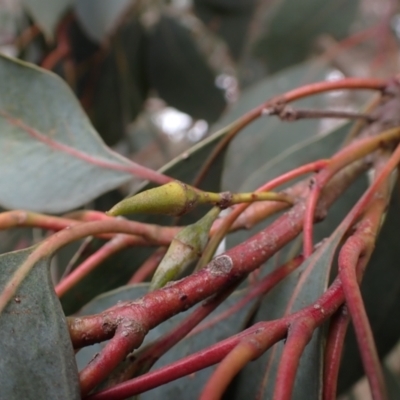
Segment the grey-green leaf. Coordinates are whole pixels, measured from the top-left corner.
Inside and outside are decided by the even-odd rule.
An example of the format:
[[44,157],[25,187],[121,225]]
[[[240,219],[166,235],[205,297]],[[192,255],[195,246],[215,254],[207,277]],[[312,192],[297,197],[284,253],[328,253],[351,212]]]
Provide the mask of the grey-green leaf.
[[269,71],[274,72],[304,60],[311,51],[319,35],[328,34],[339,40],[346,37],[357,13],[359,0],[304,0],[300,1],[294,0],[283,0],[275,3],[272,8],[268,8],[263,23],[260,28],[262,32],[255,42],[253,52],[267,64]]
[[132,175],[125,171],[132,163],[108,149],[99,137],[68,86],[57,76],[27,63],[0,56],[0,80],[2,84],[0,95],[0,168],[2,176],[0,182],[0,205],[6,208],[24,208],[36,211],[59,213],[81,206],[102,194],[128,181]]
[[90,0],[78,0],[75,5],[75,11],[80,22],[89,36],[99,42],[102,42],[107,34],[110,34],[123,14],[123,13],[132,1],[130,0],[115,0],[111,1],[107,0],[97,0],[94,2]]
[[56,28],[62,16],[70,5],[73,3],[73,0],[54,0],[50,1],[42,0],[22,0],[23,5],[28,9],[33,18],[43,31],[48,38],[53,38]]
[[159,95],[163,99],[170,105],[197,118],[213,122],[219,117],[226,105],[223,91],[217,88],[215,84],[216,74],[207,62],[206,58],[200,51],[194,39],[194,33],[177,18],[163,13],[148,33],[148,53],[147,60],[150,83]]
[[[10,302],[0,316],[0,329],[1,333],[0,346],[0,383],[2,399],[22,399],[27,400],[48,399],[67,400],[80,399],[80,388],[75,358],[64,315],[58,299],[54,292],[49,270],[49,261],[41,261],[32,270],[23,282]],[[25,260],[32,250],[31,248],[26,250],[4,254],[0,256],[0,291],[18,268]]]

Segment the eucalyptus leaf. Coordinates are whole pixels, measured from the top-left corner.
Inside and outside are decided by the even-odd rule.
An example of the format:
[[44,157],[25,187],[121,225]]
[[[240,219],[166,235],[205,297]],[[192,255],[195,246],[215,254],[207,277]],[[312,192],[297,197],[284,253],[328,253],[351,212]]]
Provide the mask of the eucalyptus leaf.
[[[133,17],[128,21],[121,25],[111,39],[110,51],[101,64],[94,66],[98,75],[93,94],[92,103],[89,109],[89,114],[94,125],[109,146],[114,145],[124,137],[127,127],[138,115],[146,98],[149,87],[146,71],[146,39],[145,30],[137,17]],[[86,78],[86,85],[93,84],[92,73]]]
[[194,0],[194,10],[196,14],[208,27],[225,41],[229,47],[230,52],[235,60],[239,59],[246,44],[248,30],[251,24],[256,0]]
[[333,36],[337,39],[341,39],[347,36],[351,25],[355,19],[359,4],[359,0],[304,0],[300,1],[294,0],[281,0],[268,8],[261,28],[262,32],[254,42],[254,54],[266,63],[270,72],[274,72],[304,60],[311,50],[312,46],[317,39],[319,35],[326,34]]
[[110,34],[115,27],[119,20],[123,15],[127,8],[132,2],[132,0],[115,0],[111,1],[107,0],[96,0],[95,2],[91,0],[80,0],[75,2],[74,8],[79,20],[89,36],[99,42],[101,42],[105,39],[106,35]]
[[387,387],[389,399],[391,400],[395,400],[399,398],[400,398],[400,379],[398,375],[391,371],[391,369],[384,365],[383,366],[383,371]]
[[0,56],[0,78],[2,85],[0,97],[0,168],[2,175],[0,182],[0,204],[6,208],[24,208],[36,211],[49,212],[64,212],[80,206],[108,191],[130,180],[132,175],[125,171],[133,164],[106,147],[83,112],[77,100],[66,84],[55,75],[30,64]]
[[[40,261],[30,272],[0,316],[0,329],[2,333],[0,343],[1,354],[0,363],[0,383],[2,399],[63,399],[67,400],[80,399],[80,388],[75,358],[64,315],[57,297],[54,292],[49,270],[49,261]],[[30,249],[0,255],[0,292],[18,268],[26,259],[32,251],[31,247]]]
[[216,87],[215,82],[216,75],[207,62],[206,57],[202,54],[197,46],[190,29],[177,18],[162,13],[160,18],[148,32],[147,56],[148,74],[151,85],[168,104],[198,119],[203,119],[213,122],[218,118],[224,109],[226,104],[223,91]]
[[71,5],[73,4],[74,0],[54,0],[50,1],[42,0],[22,0],[23,5],[28,9],[33,18],[43,31],[47,37],[53,39],[56,28],[62,16]]

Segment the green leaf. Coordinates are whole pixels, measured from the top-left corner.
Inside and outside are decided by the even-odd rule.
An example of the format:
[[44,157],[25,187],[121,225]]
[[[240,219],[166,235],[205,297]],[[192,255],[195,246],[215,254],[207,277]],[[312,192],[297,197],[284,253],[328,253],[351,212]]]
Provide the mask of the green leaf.
[[[127,125],[135,119],[141,110],[149,88],[146,73],[146,43],[145,30],[138,18],[132,18],[120,27],[111,40],[110,52],[102,63],[94,65],[98,79],[93,90],[92,103],[89,110],[89,114],[94,125],[108,145],[115,145],[126,133]],[[90,87],[93,83],[93,74],[89,72],[85,83]]]
[[97,0],[94,2],[90,0],[80,0],[75,2],[75,11],[80,22],[90,37],[101,43],[106,35],[110,34],[127,8],[133,2],[130,0],[115,0],[111,1],[107,0]]
[[[248,313],[254,305],[255,300],[249,302],[238,311],[228,317],[193,336],[189,336],[181,341],[171,349],[154,365],[153,369],[157,369],[167,364],[177,360],[233,335],[243,329]],[[140,395],[141,400],[154,399],[187,399],[190,392],[190,398],[197,398],[204,385],[213,369],[209,368],[202,371],[197,372],[195,379],[189,376],[167,384]],[[80,311],[78,315],[89,315],[98,313],[114,305],[119,301],[132,300],[139,298],[148,292],[148,284],[142,284],[123,287],[114,291],[101,295],[93,300]],[[194,309],[190,309],[171,318],[149,332],[145,339],[144,346],[166,333],[191,313]],[[242,299],[246,293],[245,289],[234,293],[203,321],[206,322],[223,312]],[[83,368],[106,343],[85,347],[76,355],[79,368]]]
[[314,43],[319,35],[326,34],[330,35],[337,39],[341,39],[347,36],[351,25],[355,18],[359,4],[359,0],[304,0],[300,1],[294,0],[282,0],[275,3],[275,7],[269,7],[262,28],[263,32],[257,39],[254,45],[254,51],[255,55],[265,61],[271,73],[304,60],[311,50]]
[[27,8],[29,12],[32,16],[35,21],[40,27],[47,37],[52,39],[58,24],[61,18],[68,8],[69,6],[73,4],[73,0],[54,0],[50,1],[42,0],[22,0],[23,5]]
[[153,26],[148,34],[148,73],[151,85],[156,89],[160,97],[170,105],[197,118],[213,122],[218,118],[224,109],[226,104],[223,91],[215,87],[215,74],[206,61],[205,57],[199,50],[193,37],[193,33],[176,18],[161,14],[159,21]]
[[108,149],[98,136],[72,93],[65,83],[55,75],[26,63],[0,56],[0,78],[2,85],[0,96],[0,168],[2,175],[0,183],[0,204],[7,208],[24,208],[37,211],[58,213],[66,211],[80,206],[106,192],[121,185],[131,179],[132,174],[126,171],[132,163]]
[[238,60],[242,54],[243,48],[246,44],[248,30],[253,17],[254,7],[257,0],[194,0],[195,11],[199,18],[214,32],[224,39],[227,44],[234,59]]
[[394,400],[399,399],[400,397],[400,379],[398,375],[397,373],[397,375],[393,372],[387,366],[383,365],[383,371],[387,387],[389,398],[389,399]]
[[[12,300],[7,306],[0,316],[0,329],[2,333],[0,343],[1,354],[0,363],[0,376],[1,398],[8,399],[80,399],[80,386],[72,347],[64,315],[57,297],[54,292],[49,270],[49,261],[40,261],[31,271],[18,289]],[[31,252],[32,248],[26,250],[0,255],[0,292],[4,288],[10,278]]]

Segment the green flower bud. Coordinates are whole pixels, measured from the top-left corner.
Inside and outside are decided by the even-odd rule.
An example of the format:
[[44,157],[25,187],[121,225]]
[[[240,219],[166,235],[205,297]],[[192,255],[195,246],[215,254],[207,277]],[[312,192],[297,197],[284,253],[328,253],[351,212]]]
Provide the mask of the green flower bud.
[[212,224],[218,216],[220,211],[218,207],[213,207],[205,216],[195,223],[188,226],[178,233],[172,241],[168,250],[160,264],[155,272],[150,286],[150,290],[154,290],[162,287],[170,281],[173,280],[183,272],[191,263],[200,257],[208,241],[209,233]]
[[107,212],[108,215],[115,216],[139,213],[159,214],[177,216],[185,214],[195,208],[198,202],[198,191],[194,188],[179,181],[174,181],[164,185],[142,192],[132,197],[123,200],[115,205],[112,209]]

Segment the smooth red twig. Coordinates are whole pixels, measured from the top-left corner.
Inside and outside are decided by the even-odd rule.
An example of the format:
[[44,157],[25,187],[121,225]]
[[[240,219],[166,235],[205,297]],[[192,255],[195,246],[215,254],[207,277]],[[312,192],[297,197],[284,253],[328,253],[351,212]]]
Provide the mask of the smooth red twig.
[[48,259],[58,250],[70,242],[81,239],[87,236],[104,233],[120,233],[140,235],[146,238],[150,243],[154,241],[156,245],[167,245],[181,228],[173,227],[163,227],[120,219],[111,218],[104,220],[78,224],[62,230],[51,236],[37,246],[19,267],[8,281],[0,295],[0,312],[4,309],[23,281],[35,265],[42,260]]
[[353,89],[372,90],[377,90],[381,91],[385,89],[388,83],[387,80],[368,78],[345,78],[337,81],[325,81],[309,84],[290,91],[282,95],[274,97],[252,110],[224,129],[226,131],[225,135],[215,148],[204,164],[202,168],[193,183],[193,186],[197,186],[201,183],[210,167],[221,152],[242,129],[256,119],[264,115],[264,110],[279,104],[286,104],[300,99],[306,97],[334,90],[349,90]]
[[384,378],[370,325],[368,319],[357,280],[356,271],[356,267],[359,259],[365,247],[365,243],[359,238],[354,236],[349,238],[339,255],[339,273],[345,294],[347,304],[354,327],[359,348],[365,371],[369,381],[371,390],[374,400],[385,400],[387,397]]
[[58,27],[56,34],[57,38],[56,45],[55,49],[50,52],[41,63],[41,67],[49,70],[53,70],[57,65],[61,61],[70,55],[71,50],[70,47],[70,43],[68,35],[68,28],[70,24],[74,17],[72,13],[70,13],[65,17],[63,18]]
[[[192,275],[160,290],[155,291],[132,303],[121,303],[117,310],[114,306],[112,311],[77,319],[72,318],[68,321],[71,338],[75,347],[82,347],[103,340],[111,338],[121,320],[128,319],[135,321],[138,327],[136,340],[132,344],[132,350],[140,344],[147,331],[178,312],[183,311],[232,284],[236,280],[241,279],[264,262],[284,245],[297,236],[301,230],[304,213],[304,208],[302,204],[298,204],[266,228],[246,241],[212,260],[207,267]],[[106,347],[93,361],[81,371],[81,380],[84,384],[85,390],[89,390],[97,385],[99,381],[90,381],[92,375],[91,369],[96,369],[96,379],[104,378],[113,370],[103,360],[109,358]],[[347,170],[337,176],[332,183],[337,188],[346,188],[365,167],[363,162],[352,166]],[[328,208],[340,194],[342,190],[330,190],[324,193],[324,206]]]
[[290,326],[288,330],[288,334],[282,355],[280,360],[276,377],[273,399],[276,400],[291,400],[296,376],[301,356],[306,346],[311,339],[313,332],[317,325],[315,320],[310,317],[308,318],[297,318]]
[[[258,323],[244,331],[238,334],[182,359],[156,370],[92,395],[86,398],[92,400],[121,400],[127,397],[142,393],[166,383],[190,374],[215,364],[219,362],[231,352],[241,341],[247,338],[268,335],[269,339],[265,337],[261,340],[269,340],[271,345],[282,339],[286,336],[288,326],[297,319],[301,319],[305,317],[313,319],[317,327],[325,321],[343,304],[344,296],[341,286],[340,280],[336,279],[324,294],[320,298],[317,302],[293,314],[278,320]],[[314,306],[318,303],[318,307]]]
[[265,294],[274,287],[301,264],[303,260],[303,256],[299,256],[273,271],[264,278],[261,282],[251,289],[250,293],[232,307],[207,323],[192,330],[197,325],[221,304],[233,291],[237,285],[233,286],[227,290],[208,300],[168,333],[152,344],[138,353],[135,357],[135,364],[146,364],[146,369],[153,365],[158,358],[189,333],[190,336],[197,334],[236,312],[251,300],[263,294]]
[[94,210],[80,210],[76,211],[70,212],[64,215],[63,217],[84,222],[90,222],[103,220],[111,218],[111,217],[102,212]]
[[315,213],[321,193],[325,186],[334,175],[347,165],[365,156],[380,147],[383,143],[387,143],[400,137],[400,127],[395,127],[383,132],[377,136],[369,137],[355,141],[353,144],[348,146],[332,157],[331,161],[328,166],[318,173],[311,181],[311,191],[307,203],[304,221],[303,234],[304,245],[303,253],[306,258],[312,254],[314,246],[313,243],[313,226],[315,218]]
[[148,243],[144,238],[129,235],[117,234],[109,241],[93,254],[90,256],[69,274],[57,284],[55,288],[56,294],[60,297],[64,296],[68,291],[92,271],[109,257],[127,247],[135,245],[145,245]]
[[359,286],[359,281],[362,277],[365,266],[372,253],[377,233],[380,227],[381,220],[389,200],[390,186],[389,180],[391,172],[396,168],[400,161],[400,146],[397,146],[396,150],[388,160],[382,157],[378,160],[377,175],[376,179],[342,224],[346,222],[356,211],[359,215],[363,210],[364,214],[353,235],[346,241],[339,254],[339,276],[342,283],[347,305],[354,327],[363,365],[368,379],[374,400],[382,400],[387,399],[385,383],[370,325],[367,316]]
[[150,369],[157,360],[171,348],[182,339],[200,322],[218,307],[237,287],[239,283],[237,283],[232,285],[222,292],[215,296],[214,296],[207,300],[192,313],[176,326],[164,335],[135,354],[135,361],[131,372],[135,371],[146,372]]
[[[197,269],[205,265],[204,260],[208,260],[210,254],[214,254],[218,246],[226,234],[242,214],[248,209],[251,203],[237,205],[233,208],[232,212],[225,217],[215,221],[210,232],[211,238],[204,251],[202,256],[197,265]],[[270,191],[281,185],[297,178],[305,174],[312,172],[316,172],[320,170],[328,164],[329,160],[322,159],[304,165],[281,175],[268,182],[256,190],[256,192]],[[267,208],[270,214],[279,211],[288,207],[286,204],[275,202],[268,202]],[[296,197],[297,192],[296,188],[287,190],[294,197]],[[265,212],[265,208],[264,207],[263,219],[268,216]],[[234,229],[238,229],[238,223],[234,228]]]
[[279,320],[266,323],[261,323],[257,324],[243,332],[184,358],[159,369],[133,379],[87,397],[87,399],[94,400],[121,400],[127,397],[142,393],[153,388],[213,365],[219,362],[243,340],[252,335],[260,335],[267,331],[273,343],[283,338],[286,332],[286,325],[284,321]]
[[261,338],[254,335],[241,341],[221,362],[206,384],[198,400],[220,400],[222,397],[226,389],[233,379],[249,362],[262,354],[265,348],[272,344],[272,340],[265,340],[265,336]]
[[58,231],[66,228],[81,223],[73,219],[60,217],[51,216],[23,210],[14,210],[0,213],[0,230],[3,230],[18,227],[33,227],[45,229],[54,231]]
[[335,314],[332,318],[330,324],[325,353],[323,381],[323,400],[336,400],[337,384],[345,337],[350,318],[348,314],[347,306],[343,305]]

